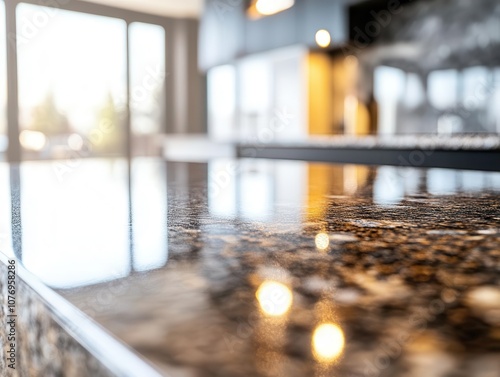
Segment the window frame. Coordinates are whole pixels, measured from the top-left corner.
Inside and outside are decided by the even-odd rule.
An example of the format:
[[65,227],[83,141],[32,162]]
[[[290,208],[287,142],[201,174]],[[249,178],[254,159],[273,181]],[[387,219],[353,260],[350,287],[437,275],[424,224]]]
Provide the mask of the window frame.
[[[19,139],[20,128],[19,121],[18,78],[18,59],[16,38],[17,32],[17,22],[16,9],[19,4],[28,4],[100,16],[109,17],[126,21],[126,93],[127,103],[125,127],[126,141],[126,157],[131,157],[132,134],[131,125],[130,102],[131,83],[130,76],[130,24],[136,22],[158,25],[165,30],[164,66],[166,71],[172,71],[173,63],[173,57],[168,52],[173,44],[174,33],[172,32],[178,19],[150,14],[121,8],[78,0],[13,0],[9,1],[1,0],[5,5],[5,11],[6,60],[7,74],[7,135],[9,144],[6,155],[6,161],[17,163],[22,161],[22,149]],[[171,93],[175,89],[171,83],[165,80],[164,84],[165,100],[164,106],[170,109],[169,100],[174,97]],[[162,131],[167,131],[164,123]]]

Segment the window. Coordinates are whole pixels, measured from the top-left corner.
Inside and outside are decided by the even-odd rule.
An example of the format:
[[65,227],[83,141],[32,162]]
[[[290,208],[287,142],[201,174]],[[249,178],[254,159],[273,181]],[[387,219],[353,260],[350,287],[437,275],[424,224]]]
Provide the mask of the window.
[[230,65],[226,65],[213,68],[209,71],[207,76],[208,86],[208,131],[211,137],[217,140],[231,140],[237,137],[235,126],[236,116],[236,70],[234,66]]
[[144,154],[157,151],[160,146],[154,144],[156,140],[152,136],[161,132],[165,117],[165,87],[164,83],[166,75],[165,68],[165,31],[163,27],[157,25],[135,22],[130,24],[129,29],[130,53],[129,57],[130,67],[130,97],[131,125],[134,138],[133,150],[135,154]]
[[429,100],[431,105],[440,110],[446,110],[455,107],[457,104],[458,78],[458,71],[453,69],[448,70],[441,70],[432,72],[429,76],[428,80]]
[[69,158],[95,156],[110,156],[123,154],[125,145],[125,112],[127,103],[126,88],[126,24],[123,20],[21,3],[17,8],[19,104],[20,140],[25,159],[42,158]]

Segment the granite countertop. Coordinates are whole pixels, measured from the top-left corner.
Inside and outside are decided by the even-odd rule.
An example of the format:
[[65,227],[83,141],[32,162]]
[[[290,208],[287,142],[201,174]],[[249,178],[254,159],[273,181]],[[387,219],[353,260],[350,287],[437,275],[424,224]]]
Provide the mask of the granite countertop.
[[20,171],[20,187],[11,204],[16,209],[20,198],[22,218],[13,234],[22,233],[23,244],[16,249],[26,268],[169,376],[430,376],[500,376],[500,173],[333,165],[261,160],[214,160],[207,164],[170,163],[152,159],[133,160],[129,178],[126,160],[86,160],[61,178],[50,163],[22,164]]
[[459,151],[468,151],[472,150],[485,151],[496,151],[500,150],[500,135],[486,133],[482,134],[467,133],[454,135],[444,134],[412,134],[408,135],[404,134],[396,135],[366,135],[361,137],[358,135],[316,136],[312,136],[304,140],[288,140],[264,142],[259,140],[241,142],[237,144],[244,145],[275,146],[288,147],[345,148],[368,149],[375,149],[379,148],[388,149],[444,150]]

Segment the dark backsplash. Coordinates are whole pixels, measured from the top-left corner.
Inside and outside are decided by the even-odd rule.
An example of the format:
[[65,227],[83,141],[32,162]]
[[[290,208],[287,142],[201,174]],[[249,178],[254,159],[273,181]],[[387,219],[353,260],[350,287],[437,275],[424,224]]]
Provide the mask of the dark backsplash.
[[[500,4],[492,0],[467,1],[434,0],[414,3],[393,14],[386,9],[373,14],[372,24],[367,23],[364,30],[359,29],[352,42],[353,50],[359,57],[368,75],[374,74],[374,92],[381,109],[393,121],[392,125],[382,122],[379,133],[433,133],[446,134],[469,133],[500,133],[500,112],[497,105],[500,94],[500,76],[498,47],[500,43]],[[377,39],[373,45],[368,46],[365,38],[378,33]],[[369,85],[360,82],[360,91],[370,91]]]

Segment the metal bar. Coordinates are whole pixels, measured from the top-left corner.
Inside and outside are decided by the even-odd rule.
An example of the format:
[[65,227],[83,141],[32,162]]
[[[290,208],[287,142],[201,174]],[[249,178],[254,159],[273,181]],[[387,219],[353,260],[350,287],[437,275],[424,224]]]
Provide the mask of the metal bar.
[[18,115],[19,111],[18,102],[18,87],[17,64],[17,48],[16,37],[17,33],[16,18],[16,3],[11,1],[5,1],[6,30],[6,44],[7,50],[6,54],[7,60],[7,134],[9,142],[7,153],[7,161],[16,163],[21,161],[21,148],[19,140],[19,122]]
[[132,187],[132,159],[134,155],[133,144],[133,140],[131,118],[131,109],[130,105],[131,91],[130,48],[130,23],[127,22],[126,31],[126,95],[125,138],[126,142],[125,143],[127,163],[127,180],[128,202],[128,227],[129,249],[129,254],[130,272],[134,272],[134,264],[135,260],[134,247],[133,220],[133,213],[132,202],[133,198]]

